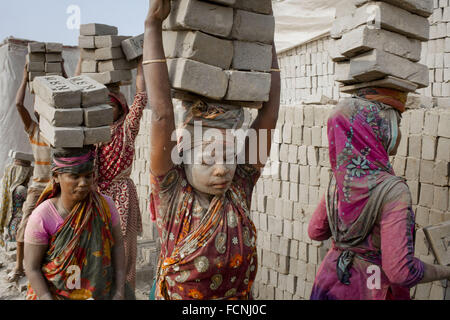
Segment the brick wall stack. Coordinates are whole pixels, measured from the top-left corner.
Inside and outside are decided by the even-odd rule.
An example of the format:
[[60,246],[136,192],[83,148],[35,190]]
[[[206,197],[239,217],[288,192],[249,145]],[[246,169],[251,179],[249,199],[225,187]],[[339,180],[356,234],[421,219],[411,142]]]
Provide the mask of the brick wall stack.
[[272,148],[271,162],[267,164],[265,174],[257,184],[251,208],[253,220],[259,231],[258,240],[259,270],[254,288],[255,296],[259,299],[308,299],[319,263],[323,258],[326,248],[323,243],[310,240],[307,234],[308,222],[327,186],[330,176],[326,129],[326,120],[334,105],[298,105],[282,107],[277,127],[279,134],[276,134]]
[[[411,190],[413,206],[416,216],[417,229],[415,255],[425,262],[437,264],[426,239],[422,228],[450,220],[449,188],[450,136],[450,109],[433,108],[435,109],[416,109],[410,110],[404,114],[401,126],[402,138],[398,153],[393,163],[396,174],[405,178]],[[411,291],[416,299],[430,299],[435,300],[450,299],[450,285],[447,290],[447,281],[419,285]]]
[[62,57],[63,45],[60,43],[50,43],[36,42],[32,42],[28,44],[28,53],[26,57],[28,75],[29,77],[29,83],[30,91],[33,92],[32,84],[34,79],[39,76],[46,76],[55,75],[62,76]]
[[430,27],[430,41],[423,43],[422,52],[421,63],[428,65],[431,85],[424,89],[419,90],[420,93],[428,97],[435,97],[435,101],[437,106],[446,108],[450,107],[450,20],[450,2],[447,0],[434,0],[434,8],[432,16],[429,17]]

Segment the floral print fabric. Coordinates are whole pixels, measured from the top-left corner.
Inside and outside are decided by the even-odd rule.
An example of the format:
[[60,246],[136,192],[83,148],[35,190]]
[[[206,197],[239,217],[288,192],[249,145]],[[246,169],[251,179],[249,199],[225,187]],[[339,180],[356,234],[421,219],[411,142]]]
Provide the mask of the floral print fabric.
[[183,166],[176,166],[163,177],[151,177],[152,191],[150,204],[152,212],[155,216],[162,244],[157,279],[156,299],[172,300],[251,299],[251,290],[257,271],[256,229],[250,217],[250,207],[253,188],[260,175],[260,171],[251,166],[239,165],[230,188],[222,197],[214,197],[208,210],[203,209],[196,199],[194,191],[187,181]]

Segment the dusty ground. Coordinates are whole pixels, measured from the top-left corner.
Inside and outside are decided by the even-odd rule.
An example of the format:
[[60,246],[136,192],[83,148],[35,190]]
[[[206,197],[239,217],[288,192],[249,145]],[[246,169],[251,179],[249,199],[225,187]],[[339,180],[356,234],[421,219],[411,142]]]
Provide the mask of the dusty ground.
[[[7,281],[9,273],[13,270],[15,263],[14,264],[15,251],[7,252],[2,248],[0,246],[0,300],[25,300],[25,293],[26,279],[24,278],[18,283],[10,283]],[[149,290],[149,286],[140,286],[136,291],[136,296],[137,300],[148,300]],[[19,289],[20,288],[25,291],[21,292],[20,293]]]
[[15,265],[12,258],[16,257],[13,252],[6,253],[3,248],[0,248],[0,300],[25,300],[25,291],[21,292],[18,290],[20,285],[24,290],[24,284],[26,281],[26,279],[22,279],[20,283],[9,283],[7,280],[9,274],[13,269]]

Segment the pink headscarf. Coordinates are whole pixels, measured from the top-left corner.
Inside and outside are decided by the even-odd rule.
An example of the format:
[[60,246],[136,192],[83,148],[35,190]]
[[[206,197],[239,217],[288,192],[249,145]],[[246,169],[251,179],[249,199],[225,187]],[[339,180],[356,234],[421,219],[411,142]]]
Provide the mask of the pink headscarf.
[[352,224],[359,216],[365,207],[374,188],[386,179],[395,175],[389,160],[388,151],[394,146],[398,136],[397,117],[397,111],[379,103],[357,98],[343,100],[338,106],[328,121],[328,131],[330,162],[336,182],[338,200],[337,209],[340,220],[347,225]]

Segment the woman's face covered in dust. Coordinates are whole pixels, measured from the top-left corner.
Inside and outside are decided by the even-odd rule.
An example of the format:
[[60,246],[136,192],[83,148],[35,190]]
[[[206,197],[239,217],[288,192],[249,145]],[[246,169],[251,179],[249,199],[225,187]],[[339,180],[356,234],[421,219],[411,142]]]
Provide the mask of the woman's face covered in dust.
[[186,152],[184,156],[184,163],[187,179],[191,186],[198,191],[205,194],[215,196],[221,196],[229,189],[235,174],[237,166],[236,159],[236,154],[234,146],[228,145],[222,141],[215,141],[205,146],[198,146]]

